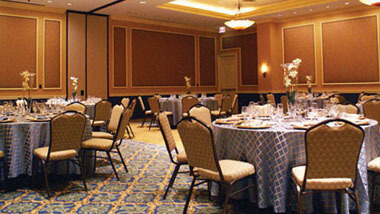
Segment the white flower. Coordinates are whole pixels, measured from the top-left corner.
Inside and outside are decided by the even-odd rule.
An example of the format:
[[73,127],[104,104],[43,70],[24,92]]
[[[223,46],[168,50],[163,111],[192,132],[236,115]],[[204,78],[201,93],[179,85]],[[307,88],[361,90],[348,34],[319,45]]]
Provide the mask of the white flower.
[[292,70],[289,72],[289,76],[293,78],[296,78],[298,74],[297,70]]
[[70,80],[72,80],[72,84],[74,91],[77,91],[78,85],[78,80],[79,78],[72,76],[71,75]]
[[297,58],[293,60],[292,63],[296,65],[298,65],[303,61],[301,59]]
[[288,78],[288,76],[285,76],[284,81],[284,86],[287,87],[291,86],[291,80],[292,79]]

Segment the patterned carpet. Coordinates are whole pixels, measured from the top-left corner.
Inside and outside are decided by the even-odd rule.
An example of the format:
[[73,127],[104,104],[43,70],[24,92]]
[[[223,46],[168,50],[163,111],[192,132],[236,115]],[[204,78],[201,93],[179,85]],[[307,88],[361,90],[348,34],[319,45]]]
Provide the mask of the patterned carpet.
[[[122,147],[122,153],[129,171],[128,175],[119,161],[116,161],[116,167],[119,173],[120,181],[117,181],[111,167],[106,160],[99,161],[95,176],[87,178],[88,192],[84,191],[81,180],[78,179],[69,183],[60,176],[51,175],[50,178],[54,191],[54,195],[49,199],[45,198],[46,194],[43,188],[36,189],[30,188],[22,188],[6,193],[0,193],[0,213],[182,213],[188,189],[192,178],[187,174],[179,174],[166,200],[162,199],[168,181],[174,168],[169,160],[167,152],[164,146],[155,145],[128,140],[125,140]],[[207,185],[201,185],[195,189],[192,202],[188,213],[220,213],[221,209],[219,205],[208,200]],[[250,207],[249,203],[243,203],[240,207],[238,213],[251,212],[256,209]],[[112,159],[118,160],[118,156],[115,154]]]

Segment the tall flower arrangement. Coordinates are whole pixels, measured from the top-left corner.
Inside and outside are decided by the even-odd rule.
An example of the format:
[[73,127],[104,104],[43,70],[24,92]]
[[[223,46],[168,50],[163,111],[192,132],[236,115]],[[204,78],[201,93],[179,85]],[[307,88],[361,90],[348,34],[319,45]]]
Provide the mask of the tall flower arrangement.
[[308,76],[305,76],[307,81],[308,93],[311,93],[312,91],[311,86],[312,88],[312,76],[310,75],[306,75]]
[[74,76],[71,76],[70,79],[72,82],[73,91],[72,93],[72,97],[75,101],[75,98],[77,94],[78,84],[78,79],[80,79]]
[[186,91],[187,94],[191,94],[191,89],[190,91],[191,86],[191,82],[190,82],[191,80],[192,79],[186,76],[183,78],[185,79]]
[[[23,97],[27,99],[28,111],[32,110],[31,109],[31,105],[32,101],[31,93],[33,81],[34,76],[36,75],[35,73],[31,73],[27,70],[24,71],[19,74],[21,75],[23,79],[22,83],[23,93]],[[26,93],[26,97],[25,95]]]
[[286,94],[290,103],[294,104],[295,100],[297,86],[298,80],[298,68],[302,61],[302,60],[298,58],[296,59],[295,59],[290,63],[281,64],[281,68],[282,66],[284,70],[284,85],[286,88]]

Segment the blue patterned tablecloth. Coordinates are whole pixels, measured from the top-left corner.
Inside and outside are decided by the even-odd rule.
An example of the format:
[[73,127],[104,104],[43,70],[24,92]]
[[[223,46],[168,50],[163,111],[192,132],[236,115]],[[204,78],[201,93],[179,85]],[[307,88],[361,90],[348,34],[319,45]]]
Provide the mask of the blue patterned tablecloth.
[[[0,123],[0,150],[4,151],[5,157],[7,163],[8,169],[8,177],[13,178],[23,174],[32,175],[33,150],[40,147],[47,146],[50,142],[50,133],[49,122],[12,122],[10,123]],[[92,138],[92,132],[90,120],[88,119],[86,123],[85,130],[83,135],[82,140],[86,140]],[[75,167],[75,171],[79,171]]]
[[[173,113],[173,120],[174,124],[178,123],[182,118],[182,104],[180,99],[178,98],[161,98],[160,100],[160,104],[161,110],[165,111],[169,111]],[[212,111],[212,110],[216,110],[218,109],[218,105],[217,100],[216,100],[212,98],[198,98],[199,103],[206,106]]]
[[[286,212],[287,206],[287,197],[291,197],[296,202],[293,190],[289,195],[291,180],[291,175],[290,171],[293,166],[300,164],[305,164],[306,160],[305,154],[304,139],[305,131],[292,129],[283,127],[274,127],[267,129],[240,129],[236,128],[232,125],[218,125],[213,123],[216,145],[218,151],[219,159],[229,159],[246,161],[255,165],[257,182],[257,200],[259,208],[265,208],[273,206],[275,212]],[[371,120],[371,125],[361,127],[365,130],[365,136],[359,159],[358,168],[359,170],[357,182],[362,213],[368,213],[369,204],[368,189],[367,166],[368,162],[379,155],[380,145],[379,128],[376,121]],[[322,193],[322,204],[325,212],[336,212],[334,193]],[[313,194],[303,196],[304,208],[309,212],[313,212],[312,203]],[[346,212],[348,212],[348,198],[346,195]],[[252,191],[249,199],[254,200]],[[355,207],[351,200],[350,206]]]

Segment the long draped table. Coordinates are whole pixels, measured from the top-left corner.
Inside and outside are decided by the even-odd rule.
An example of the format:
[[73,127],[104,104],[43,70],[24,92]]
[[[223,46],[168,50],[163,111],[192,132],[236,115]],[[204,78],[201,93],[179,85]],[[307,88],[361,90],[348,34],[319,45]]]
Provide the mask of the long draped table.
[[[215,142],[219,159],[225,159],[242,160],[254,164],[256,169],[257,187],[257,197],[258,207],[263,208],[273,206],[275,213],[286,212],[288,191],[290,191],[291,175],[290,171],[293,166],[306,163],[304,140],[305,130],[299,130],[288,128],[272,126],[270,129],[241,129],[237,128],[232,125],[218,125],[213,123],[215,138]],[[379,127],[376,121],[371,120],[369,125],[361,126],[365,131],[365,136],[359,159],[358,166],[357,188],[358,188],[362,213],[369,213],[369,204],[367,166],[369,161],[380,155],[380,146]],[[322,202],[325,212],[335,212],[335,194],[327,193],[323,193]],[[305,210],[312,213],[312,195],[307,195],[303,197]],[[348,209],[348,203],[346,203],[346,213]],[[351,200],[351,206],[354,206]],[[254,198],[250,197],[251,201]]]
[[[49,145],[50,141],[50,134],[49,121],[45,122],[20,122],[0,123],[0,150],[4,151],[5,156],[7,163],[8,167],[8,178],[14,178],[23,174],[32,175],[33,155],[33,150],[37,148]],[[82,137],[82,141],[92,138],[92,133],[91,124],[89,119],[87,119],[85,130]],[[90,165],[93,162],[89,161]]]

